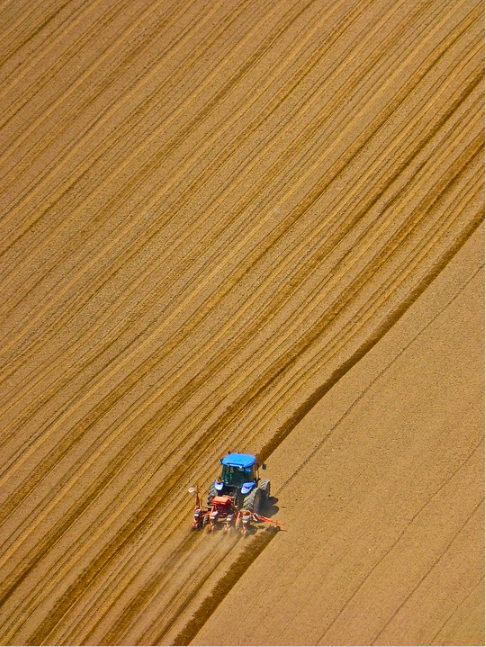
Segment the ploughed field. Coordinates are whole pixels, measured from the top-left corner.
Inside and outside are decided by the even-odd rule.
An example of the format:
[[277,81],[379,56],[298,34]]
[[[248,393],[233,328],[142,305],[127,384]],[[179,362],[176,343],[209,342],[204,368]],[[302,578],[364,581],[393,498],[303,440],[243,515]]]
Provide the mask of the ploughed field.
[[[0,3],[0,204],[0,381],[0,642],[5,645],[162,644],[474,644],[484,642],[483,274],[484,258],[483,8],[477,0],[204,1],[144,0],[5,0]],[[245,539],[190,532],[192,501],[186,490],[197,483],[204,489],[217,474],[219,459],[229,450],[253,453],[266,462],[275,498],[273,512],[287,530],[276,535],[262,531]]]

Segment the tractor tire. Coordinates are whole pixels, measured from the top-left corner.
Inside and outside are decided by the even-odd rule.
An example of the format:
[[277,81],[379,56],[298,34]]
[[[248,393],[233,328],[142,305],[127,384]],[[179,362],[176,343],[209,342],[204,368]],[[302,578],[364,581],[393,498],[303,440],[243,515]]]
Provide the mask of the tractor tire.
[[255,514],[259,514],[261,507],[261,493],[260,489],[255,487],[245,498],[241,510],[247,510]]
[[263,510],[268,506],[270,495],[270,482],[267,480],[263,480],[259,486],[259,489],[261,493],[261,510]]
[[207,505],[209,508],[212,504],[212,502],[214,498],[218,493],[215,486],[214,482],[213,482],[210,487],[208,492]]

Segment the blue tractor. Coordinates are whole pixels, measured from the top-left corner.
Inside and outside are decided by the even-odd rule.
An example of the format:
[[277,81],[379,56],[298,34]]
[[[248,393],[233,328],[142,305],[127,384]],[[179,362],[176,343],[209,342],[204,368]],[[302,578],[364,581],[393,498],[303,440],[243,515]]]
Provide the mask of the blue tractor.
[[[259,466],[255,456],[246,454],[230,453],[221,460],[222,469],[221,474],[211,485],[209,489],[207,503],[210,507],[215,496],[228,495],[232,497],[237,510],[245,510],[257,514],[263,510],[267,504],[270,496],[270,482],[266,480],[261,480],[259,476]],[[261,467],[264,471],[266,467],[264,463]]]

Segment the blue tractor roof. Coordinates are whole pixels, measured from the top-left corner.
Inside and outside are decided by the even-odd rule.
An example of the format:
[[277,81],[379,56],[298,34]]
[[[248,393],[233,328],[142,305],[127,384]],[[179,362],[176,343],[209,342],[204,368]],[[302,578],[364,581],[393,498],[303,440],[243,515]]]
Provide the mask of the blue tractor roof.
[[256,457],[251,455],[244,454],[232,453],[224,457],[221,462],[223,465],[243,468],[247,468],[253,466],[256,462]]

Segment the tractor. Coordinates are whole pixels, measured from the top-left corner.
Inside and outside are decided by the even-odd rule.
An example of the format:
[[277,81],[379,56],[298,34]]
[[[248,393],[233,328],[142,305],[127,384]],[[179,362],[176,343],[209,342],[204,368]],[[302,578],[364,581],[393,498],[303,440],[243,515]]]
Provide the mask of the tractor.
[[[222,468],[220,476],[210,485],[206,506],[202,505],[198,487],[191,487],[189,493],[196,493],[196,505],[194,511],[193,530],[200,530],[206,528],[208,532],[212,532],[220,522],[223,526],[223,531],[226,533],[233,529],[245,536],[251,522],[258,522],[271,523],[277,531],[282,524],[271,519],[261,516],[260,512],[268,503],[270,495],[270,484],[268,480],[261,480],[259,476],[259,466],[254,456],[245,454],[229,453],[221,462]],[[266,466],[264,464],[260,467],[264,470]]]
[[[222,466],[221,475],[209,486],[207,505],[210,507],[215,496],[228,495],[232,497],[237,509],[246,510],[257,514],[267,506],[270,495],[270,482],[266,480],[261,480],[259,476],[259,467],[255,456],[246,454],[230,453],[220,461]],[[267,465],[263,464],[261,468],[265,471]]]

